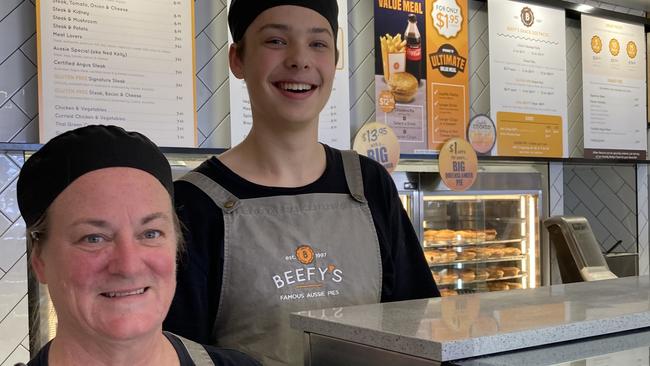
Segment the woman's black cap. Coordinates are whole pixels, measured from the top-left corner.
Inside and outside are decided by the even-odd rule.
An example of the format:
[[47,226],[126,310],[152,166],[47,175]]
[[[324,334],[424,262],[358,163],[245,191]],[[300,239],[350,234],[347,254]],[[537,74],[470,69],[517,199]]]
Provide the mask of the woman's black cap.
[[305,7],[313,10],[319,13],[328,21],[332,28],[334,40],[337,36],[338,26],[338,6],[336,0],[237,0],[233,0],[230,6],[228,16],[228,22],[233,41],[236,43],[242,39],[246,30],[259,14],[270,8],[283,5],[291,5]]
[[66,132],[53,138],[27,160],[21,169],[17,185],[17,198],[20,211],[28,227],[36,223],[59,194],[76,179],[90,171],[113,167],[129,167],[145,171],[157,178],[173,199],[173,184],[170,165],[165,157],[154,143],[145,136],[136,132],[129,132],[115,126],[91,125]]

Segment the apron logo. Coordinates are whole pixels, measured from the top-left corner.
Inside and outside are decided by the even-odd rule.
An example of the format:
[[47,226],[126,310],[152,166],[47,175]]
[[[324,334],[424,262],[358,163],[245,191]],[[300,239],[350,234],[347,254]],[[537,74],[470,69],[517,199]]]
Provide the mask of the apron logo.
[[[328,256],[327,252],[316,250],[311,246],[307,244],[303,244],[296,247],[295,251],[290,255],[286,256],[285,260],[291,264],[287,270],[271,276],[277,289],[283,292],[288,291],[301,291],[296,293],[280,295],[281,300],[293,300],[331,296],[339,296],[339,290],[328,288],[328,284],[340,284],[343,279],[343,270],[339,269],[336,264],[331,262],[327,263],[322,263]],[[303,293],[304,289],[309,292]]]
[[313,262],[314,258],[314,250],[308,245],[301,245],[296,249],[295,253],[297,260],[303,264],[310,264]]

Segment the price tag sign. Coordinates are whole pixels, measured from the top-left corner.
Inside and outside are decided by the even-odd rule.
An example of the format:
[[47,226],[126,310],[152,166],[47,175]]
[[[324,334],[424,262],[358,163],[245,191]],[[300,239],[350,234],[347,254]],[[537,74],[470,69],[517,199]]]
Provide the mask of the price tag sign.
[[400,146],[397,137],[391,128],[387,125],[377,122],[371,122],[365,124],[359,131],[354,139],[353,149],[360,154],[368,157],[378,162],[387,169],[389,173],[395,169],[399,160],[400,152]]
[[382,90],[378,98],[378,104],[380,108],[383,112],[388,113],[392,112],[395,108],[395,99],[392,93],[388,90]]
[[464,191],[471,187],[477,176],[478,162],[476,153],[473,148],[466,140],[458,138],[451,138],[443,146],[439,155],[439,173],[444,183],[453,191]]
[[439,34],[449,39],[457,36],[457,35],[461,30],[463,19],[461,9],[458,5],[455,0],[436,0],[433,4],[433,10],[431,14],[434,26]]

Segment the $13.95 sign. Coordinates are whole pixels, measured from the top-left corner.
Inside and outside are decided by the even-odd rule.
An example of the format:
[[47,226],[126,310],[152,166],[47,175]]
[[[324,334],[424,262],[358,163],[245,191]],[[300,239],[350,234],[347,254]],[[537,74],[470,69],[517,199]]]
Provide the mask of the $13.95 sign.
[[476,152],[473,148],[466,140],[459,138],[452,138],[447,141],[440,150],[439,159],[439,173],[444,183],[453,191],[464,191],[472,186],[477,177],[478,163]]
[[436,0],[433,4],[433,10],[431,14],[434,26],[439,34],[449,39],[455,37],[461,31],[462,21],[463,21],[461,9],[458,5],[455,0]]
[[378,162],[387,169],[389,173],[395,169],[399,160],[400,152],[400,146],[397,137],[391,128],[387,125],[377,122],[371,122],[365,124],[358,132],[354,140],[353,149],[360,154],[368,157]]

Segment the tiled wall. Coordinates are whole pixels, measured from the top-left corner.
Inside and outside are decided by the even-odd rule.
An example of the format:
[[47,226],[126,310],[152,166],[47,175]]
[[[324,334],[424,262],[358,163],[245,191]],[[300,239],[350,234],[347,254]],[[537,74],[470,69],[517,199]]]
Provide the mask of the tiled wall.
[[[17,142],[34,143],[38,141],[37,130],[38,123],[34,0],[0,0],[0,142]],[[22,152],[0,154],[0,366],[28,360],[26,259],[24,243],[24,225],[18,214],[15,198],[15,182],[19,167],[22,163]],[[199,137],[200,147],[229,147],[229,106],[227,66],[226,0],[195,0],[197,102]],[[365,122],[374,120],[374,54],[373,0],[348,0],[350,61],[350,115],[352,137]],[[487,6],[485,2],[470,0],[470,86],[471,114],[489,113],[489,76],[487,18]],[[579,40],[580,34],[578,22],[567,20],[569,107],[571,156],[582,156],[582,108]],[[574,0],[580,2],[628,13],[636,14],[636,11],[589,0]],[[603,181],[613,193],[629,195],[628,189],[633,187],[620,175],[623,184],[616,190]],[[551,199],[561,203],[564,186],[553,184]],[[570,178],[578,179],[575,173],[564,171]],[[642,227],[647,237],[647,218]]]

